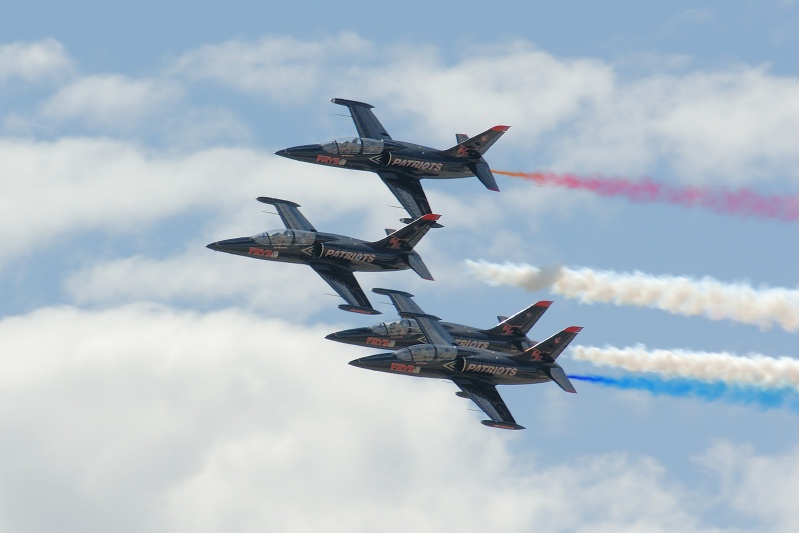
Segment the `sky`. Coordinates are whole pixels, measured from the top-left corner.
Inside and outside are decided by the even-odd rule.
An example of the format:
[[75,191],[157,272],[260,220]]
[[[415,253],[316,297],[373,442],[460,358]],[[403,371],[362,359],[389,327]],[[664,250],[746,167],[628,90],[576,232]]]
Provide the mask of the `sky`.
[[[78,1],[4,5],[0,25],[0,296],[0,531],[56,531],[364,531],[736,532],[790,532],[799,520],[799,400],[789,371],[797,362],[799,222],[789,209],[799,196],[799,7],[793,0],[643,4],[632,1],[434,5],[296,2],[275,6],[239,0],[222,4]],[[368,101],[393,138],[449,149],[458,133],[476,134],[498,124],[511,127],[485,156],[494,170],[592,179],[614,184],[655,183],[662,195],[643,196],[496,174],[501,193],[488,191],[475,178],[422,183],[444,228],[431,230],[417,248],[436,280],[424,281],[411,271],[356,275],[382,316],[364,317],[336,309],[341,300],[308,268],[212,253],[205,244],[282,227],[256,196],[291,199],[318,229],[375,241],[405,214],[377,176],[283,160],[274,151],[356,134],[354,125],[331,97]],[[454,384],[364,371],[346,363],[374,352],[325,340],[325,334],[396,317],[386,298],[367,292],[375,286],[409,291],[424,310],[446,320],[483,328],[539,300],[555,301],[529,335],[540,340],[572,324],[584,328],[559,361],[574,380],[578,395],[565,394],[554,384],[498,388],[524,432],[485,428],[474,405],[455,396]],[[621,351],[638,362],[664,356],[672,366],[654,372],[590,355]],[[779,369],[754,386],[729,367],[762,364]],[[700,191],[713,202],[674,201],[674,195]],[[744,205],[723,195],[743,192],[760,203]]]

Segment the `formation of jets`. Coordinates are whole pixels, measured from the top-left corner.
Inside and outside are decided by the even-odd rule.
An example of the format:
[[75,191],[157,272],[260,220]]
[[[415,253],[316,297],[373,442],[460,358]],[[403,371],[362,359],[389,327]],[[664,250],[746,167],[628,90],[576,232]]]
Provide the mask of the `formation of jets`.
[[[446,150],[439,150],[392,139],[366,103],[336,98],[332,102],[349,108],[359,136],[320,144],[299,146],[278,151],[277,155],[311,163],[376,172],[411,216],[402,220],[406,225],[398,230],[386,230],[387,235],[379,240],[369,241],[319,231],[303,216],[296,202],[268,197],[257,197],[258,201],[275,207],[285,227],[251,236],[222,240],[206,245],[212,250],[259,259],[310,265],[346,302],[339,309],[364,314],[380,314],[371,304],[352,273],[360,271],[373,272],[411,269],[424,279],[433,279],[421,258],[413,249],[431,228],[438,228],[440,215],[433,213],[420,183],[421,179],[476,176],[489,190],[499,190],[483,154],[508,130],[508,126],[496,126],[474,137],[458,134],[456,145]],[[525,429],[515,421],[496,389],[496,385],[529,384],[553,381],[566,392],[577,392],[556,359],[582,328],[573,325],[539,343],[529,339],[527,333],[553,302],[540,301],[510,317],[499,317],[498,325],[485,329],[446,322],[424,312],[405,291],[374,288],[373,292],[390,297],[400,320],[331,333],[327,339],[354,345],[390,350],[384,353],[359,358],[349,362],[353,366],[390,373],[451,380],[459,387],[458,396],[470,399],[490,418],[482,424],[503,429]]]

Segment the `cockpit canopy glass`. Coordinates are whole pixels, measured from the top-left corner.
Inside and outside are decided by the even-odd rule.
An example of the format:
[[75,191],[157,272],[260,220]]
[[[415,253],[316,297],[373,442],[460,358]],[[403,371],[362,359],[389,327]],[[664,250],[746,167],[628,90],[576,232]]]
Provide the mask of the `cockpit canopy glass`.
[[271,230],[252,237],[256,242],[263,245],[270,246],[283,247],[291,245],[309,245],[314,243],[315,237],[315,233],[301,230],[281,229],[283,230]]
[[393,322],[382,322],[369,327],[371,331],[378,335],[387,335],[393,337],[400,337],[408,335],[420,335],[421,331],[418,326],[415,320],[403,319],[402,320]]
[[366,155],[379,154],[383,151],[384,145],[383,140],[378,140],[367,138],[361,138],[357,137],[355,138],[337,139],[321,145],[326,152],[337,155],[353,155],[364,154]]

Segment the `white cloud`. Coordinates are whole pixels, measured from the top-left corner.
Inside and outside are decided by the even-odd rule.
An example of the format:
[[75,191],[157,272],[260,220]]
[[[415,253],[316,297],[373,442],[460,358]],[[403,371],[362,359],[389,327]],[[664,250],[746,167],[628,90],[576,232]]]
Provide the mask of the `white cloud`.
[[20,42],[0,45],[0,85],[13,79],[17,78],[29,83],[36,82],[50,78],[57,78],[70,72],[73,68],[71,59],[66,53],[62,44],[53,39],[46,39],[38,42],[28,43]]
[[[703,499],[668,480],[664,468],[651,459],[603,455],[568,465],[514,456],[507,446],[514,435],[480,426],[451,386],[364,371],[345,364],[365,351],[321,339],[333,326],[300,326],[233,310],[202,314],[140,304],[102,311],[84,311],[64,306],[0,320],[0,389],[5,400],[0,411],[0,429],[6,437],[0,482],[3,527],[21,533],[69,527],[83,531],[160,531],[277,530],[291,532],[346,529],[350,531],[438,531],[448,528],[464,531],[529,531],[532,526],[549,531],[600,532],[721,531],[702,525]],[[747,478],[747,501],[769,502],[775,477]],[[765,523],[789,524],[795,509],[782,501],[767,503],[767,511],[779,513]],[[797,470],[795,457],[779,465]]]
[[114,74],[84,76],[63,87],[40,106],[41,118],[60,121],[73,120],[84,121],[90,125],[125,131],[134,128],[147,118],[153,119],[158,111],[162,112],[182,99],[184,90],[176,83],[157,79],[131,79],[125,76]]
[[772,455],[758,455],[748,446],[736,446],[726,442],[718,442],[698,458],[697,462],[705,467],[715,471],[720,481],[718,499],[730,505],[741,515],[762,522],[764,530],[782,533],[789,533],[795,530],[799,515],[793,496],[799,488],[799,450],[795,449]]
[[331,76],[336,76],[335,69],[328,70],[330,64],[340,65],[369,56],[371,45],[356,35],[349,33],[343,33],[334,38],[318,41],[303,41],[290,37],[265,37],[256,41],[233,40],[220,44],[205,45],[178,58],[169,70],[171,74],[184,76],[192,80],[208,80],[241,90],[260,94],[264,93],[281,102],[301,100],[327,82]]

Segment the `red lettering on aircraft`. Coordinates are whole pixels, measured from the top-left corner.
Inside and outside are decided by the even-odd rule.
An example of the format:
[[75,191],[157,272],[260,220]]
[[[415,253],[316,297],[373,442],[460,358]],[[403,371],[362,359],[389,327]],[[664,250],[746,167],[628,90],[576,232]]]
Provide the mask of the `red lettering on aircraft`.
[[279,254],[279,252],[275,250],[271,250],[254,247],[250,247],[248,254],[261,257],[277,257]]
[[329,156],[325,155],[318,155],[316,161],[318,163],[328,164],[340,166],[344,166],[346,163],[346,159],[342,158]]
[[395,346],[395,341],[387,339],[375,337],[367,337],[365,343],[369,345],[373,345],[383,347],[391,347]]
[[419,373],[421,369],[420,367],[413,365],[401,363],[391,363],[390,370],[399,372],[408,373]]

